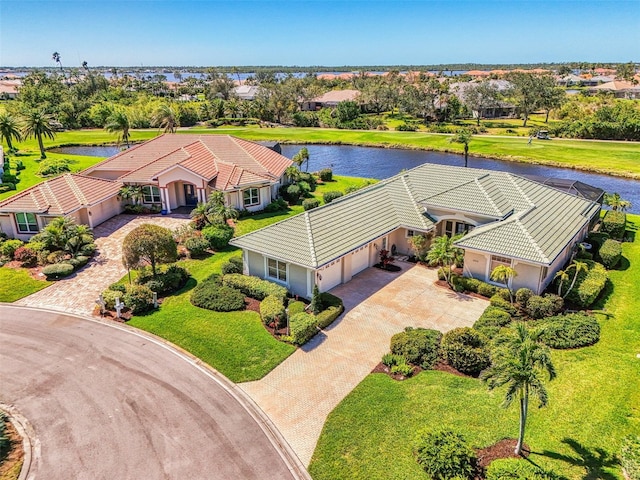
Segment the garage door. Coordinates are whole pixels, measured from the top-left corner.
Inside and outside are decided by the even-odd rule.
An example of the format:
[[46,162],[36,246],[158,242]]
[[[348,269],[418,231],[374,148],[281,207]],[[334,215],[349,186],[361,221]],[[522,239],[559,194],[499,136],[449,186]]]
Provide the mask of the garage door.
[[342,276],[341,261],[339,260],[334,262],[325,268],[320,272],[322,277],[321,283],[322,291],[326,291],[342,283]]
[[369,250],[368,246],[364,246],[366,247],[362,247],[353,253],[352,258],[352,275],[355,275],[365,269],[369,267]]
[[100,224],[119,213],[119,203],[116,197],[113,197],[91,208],[92,222],[94,227]]

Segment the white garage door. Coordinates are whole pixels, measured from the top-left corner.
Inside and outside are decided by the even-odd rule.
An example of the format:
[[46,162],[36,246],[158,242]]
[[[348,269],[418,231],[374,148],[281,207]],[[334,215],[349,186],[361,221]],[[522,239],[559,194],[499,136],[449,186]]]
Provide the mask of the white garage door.
[[94,227],[100,224],[119,213],[119,203],[116,197],[113,197],[91,208],[92,222]]
[[369,249],[367,245],[354,252],[352,256],[352,275],[355,275],[365,269],[369,267]]
[[327,291],[334,287],[338,285],[342,282],[342,275],[341,262],[339,259],[338,261],[332,262],[332,264],[320,271],[322,277],[321,284],[322,291]]

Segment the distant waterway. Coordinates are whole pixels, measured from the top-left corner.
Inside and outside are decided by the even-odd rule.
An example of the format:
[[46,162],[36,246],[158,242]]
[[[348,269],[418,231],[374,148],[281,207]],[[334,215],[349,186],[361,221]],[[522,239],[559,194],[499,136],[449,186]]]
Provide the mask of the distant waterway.
[[[290,158],[302,148],[306,146],[310,153],[309,171],[316,171],[325,168],[332,168],[335,174],[341,175],[382,179],[392,176],[405,169],[410,169],[425,163],[432,163],[457,166],[464,166],[463,156],[454,154],[416,150],[392,149],[369,147],[325,145],[282,145],[282,154]],[[468,166],[490,170],[503,171],[523,175],[532,175],[580,181],[611,193],[618,192],[622,198],[632,202],[631,213],[640,213],[640,181],[618,177],[563,168],[482,158],[470,157]],[[89,156],[108,157],[117,154],[121,149],[114,146],[75,146],[53,149],[54,152]]]

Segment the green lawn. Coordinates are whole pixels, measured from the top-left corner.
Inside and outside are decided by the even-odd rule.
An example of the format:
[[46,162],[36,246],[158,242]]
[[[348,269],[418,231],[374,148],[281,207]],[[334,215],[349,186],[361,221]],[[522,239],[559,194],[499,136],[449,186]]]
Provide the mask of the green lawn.
[[259,314],[251,311],[220,313],[199,308],[192,305],[189,300],[191,290],[195,285],[213,273],[220,273],[221,266],[229,256],[239,254],[239,250],[230,250],[216,254],[204,260],[192,260],[184,262],[184,266],[188,269],[193,277],[184,289],[165,300],[160,309],[147,315],[134,317],[128,324],[160,336],[188,351],[216,369],[236,383],[259,379],[273,369],[294,351],[295,347],[276,340],[263,328]]
[[45,288],[52,283],[44,280],[37,280],[31,277],[27,269],[16,269],[5,267],[0,267],[0,302],[14,302],[20,299]]
[[[567,351],[553,351],[553,360],[558,372],[558,378],[549,384],[549,407],[542,409],[531,407],[526,440],[533,452],[531,460],[571,479],[598,479],[623,478],[616,460],[623,436],[631,432],[640,432],[640,361],[636,356],[640,351],[640,324],[637,313],[640,309],[640,234],[633,243],[625,243],[623,264],[619,270],[610,272],[611,286],[608,297],[600,302],[607,315],[599,315],[602,332],[600,342],[592,347]],[[314,479],[414,479],[427,478],[413,458],[412,446],[417,430],[430,427],[451,427],[462,432],[474,446],[485,447],[505,437],[517,437],[518,415],[515,405],[508,410],[501,409],[502,391],[489,392],[479,380],[462,378],[438,371],[428,371],[403,382],[397,382],[382,374],[370,374],[329,416],[309,467]],[[629,215],[631,229],[637,234],[640,227],[640,216]]]

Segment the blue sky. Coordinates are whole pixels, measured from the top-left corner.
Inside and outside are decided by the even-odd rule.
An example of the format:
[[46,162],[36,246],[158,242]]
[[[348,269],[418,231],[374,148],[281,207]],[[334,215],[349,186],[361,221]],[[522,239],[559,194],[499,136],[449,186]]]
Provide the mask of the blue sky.
[[0,0],[0,66],[53,66],[52,52],[59,51],[64,67],[78,66],[85,60],[91,65],[177,65],[369,65],[464,63],[525,63],[571,61],[606,62],[640,61],[640,0],[602,0],[544,1],[510,0],[493,1],[471,0],[466,1],[396,0],[379,1],[349,0],[339,1],[229,0],[224,2],[205,0],[131,0],[125,1],[77,0]]

